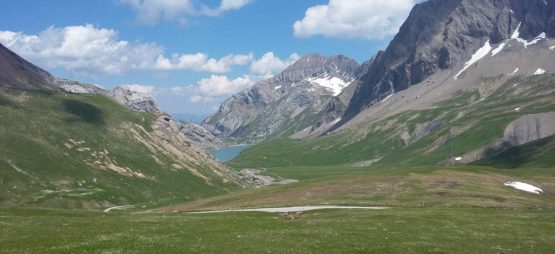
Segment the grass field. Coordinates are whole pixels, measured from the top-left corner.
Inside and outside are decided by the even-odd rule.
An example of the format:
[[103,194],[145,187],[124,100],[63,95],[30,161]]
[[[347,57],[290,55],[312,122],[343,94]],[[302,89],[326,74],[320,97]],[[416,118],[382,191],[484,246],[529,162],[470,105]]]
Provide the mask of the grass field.
[[0,210],[0,253],[7,253],[551,253],[555,246],[555,214],[550,210],[526,209],[450,208],[395,208],[381,211],[344,211],[334,210],[309,212],[297,215],[293,219],[277,214],[253,213],[209,214],[202,215],[184,214],[105,214],[89,212],[50,210]]

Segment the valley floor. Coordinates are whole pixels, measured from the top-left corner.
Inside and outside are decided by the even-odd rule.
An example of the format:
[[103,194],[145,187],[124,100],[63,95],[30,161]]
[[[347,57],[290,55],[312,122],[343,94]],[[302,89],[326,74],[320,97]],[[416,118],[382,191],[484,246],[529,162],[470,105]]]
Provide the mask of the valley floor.
[[164,214],[139,214],[119,213],[113,214],[59,210],[19,210],[6,209],[0,210],[0,253],[241,253],[550,253],[555,247],[555,214],[553,210],[535,209],[442,208],[422,208],[398,208],[383,210],[325,210],[286,215],[259,213],[193,214],[180,213]]
[[[298,179],[299,183],[242,191],[212,198],[148,210],[115,210],[108,212],[96,211],[0,208],[0,253],[312,253],[550,253],[555,247],[555,177],[552,169],[501,170],[484,167],[383,169],[357,168],[346,166],[313,168],[279,168],[267,169],[267,174]],[[316,204],[368,206],[384,205],[388,209],[331,209],[296,212],[267,213],[261,212],[192,213],[196,211],[223,209],[272,207]],[[509,188],[503,184],[511,179],[540,185],[544,192],[539,195]]]

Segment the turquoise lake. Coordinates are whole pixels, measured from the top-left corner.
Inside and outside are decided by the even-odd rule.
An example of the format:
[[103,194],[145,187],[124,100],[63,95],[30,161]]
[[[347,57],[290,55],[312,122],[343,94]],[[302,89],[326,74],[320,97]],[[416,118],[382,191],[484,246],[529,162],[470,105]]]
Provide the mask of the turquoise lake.
[[227,147],[217,150],[215,150],[211,152],[214,157],[219,161],[222,162],[226,162],[232,160],[236,157],[244,150],[250,146],[251,145],[237,145],[233,146]]

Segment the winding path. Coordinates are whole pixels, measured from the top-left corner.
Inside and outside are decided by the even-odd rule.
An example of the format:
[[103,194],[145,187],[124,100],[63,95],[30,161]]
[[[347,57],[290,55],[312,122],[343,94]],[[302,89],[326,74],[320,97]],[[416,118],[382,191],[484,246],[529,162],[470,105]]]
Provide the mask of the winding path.
[[187,213],[194,214],[205,214],[216,213],[237,212],[258,212],[279,213],[302,212],[308,211],[328,209],[356,209],[375,210],[379,210],[390,209],[387,207],[371,207],[349,206],[342,206],[324,205],[319,206],[300,206],[286,207],[264,208],[241,209],[219,210],[210,211],[190,212]]

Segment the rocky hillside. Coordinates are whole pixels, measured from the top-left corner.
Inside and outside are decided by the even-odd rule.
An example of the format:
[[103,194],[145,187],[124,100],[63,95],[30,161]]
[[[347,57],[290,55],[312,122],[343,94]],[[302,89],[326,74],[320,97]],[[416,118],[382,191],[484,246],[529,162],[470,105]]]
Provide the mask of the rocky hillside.
[[317,54],[312,54],[303,57],[279,74],[270,79],[262,81],[247,90],[235,95],[223,103],[217,113],[207,119],[202,123],[213,133],[228,140],[250,141],[263,140],[269,137],[289,135],[310,127],[320,116],[326,105],[336,97],[342,94],[344,90],[356,81],[360,72],[360,66],[355,61],[344,56],[325,57]]

